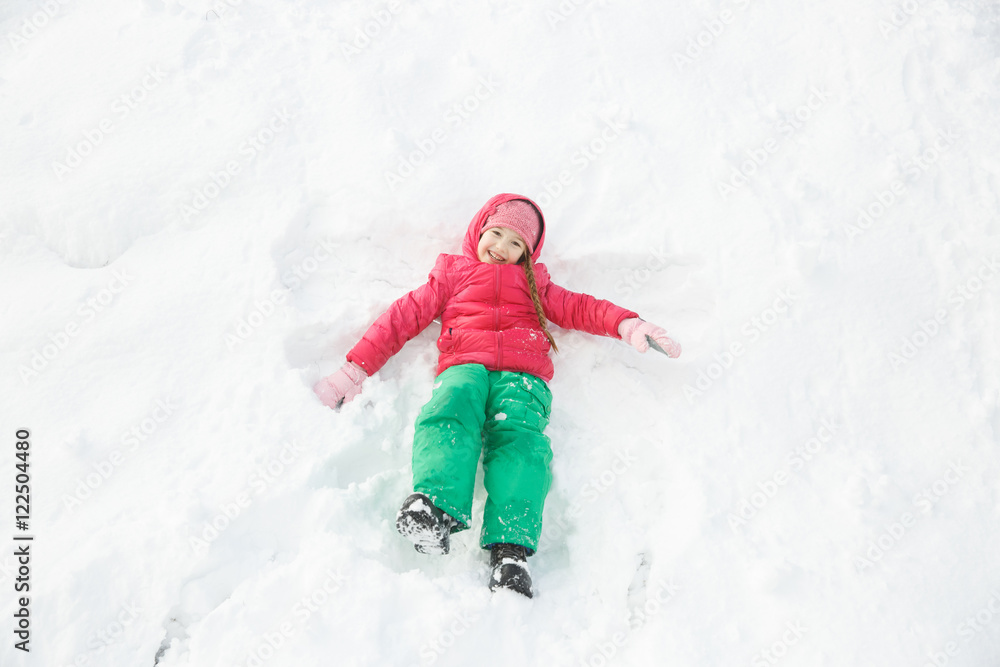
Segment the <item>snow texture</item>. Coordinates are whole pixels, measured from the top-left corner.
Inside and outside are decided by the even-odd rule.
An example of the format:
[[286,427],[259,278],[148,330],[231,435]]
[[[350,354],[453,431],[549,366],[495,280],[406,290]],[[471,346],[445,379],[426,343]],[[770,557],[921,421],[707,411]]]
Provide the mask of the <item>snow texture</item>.
[[[5,666],[591,665],[804,665],[993,665],[1000,661],[998,239],[1000,10],[987,0],[614,2],[348,2],[220,0],[8,1],[0,5],[0,319],[0,473],[7,532],[0,555],[0,662]],[[439,252],[459,252],[468,220],[490,196],[506,190],[536,197],[550,223],[543,258],[558,285],[615,301],[667,330],[685,349],[677,361],[557,326],[551,424],[554,474],[539,551],[531,559],[536,598],[489,594],[489,554],[477,547],[485,493],[478,482],[472,529],[455,535],[448,557],[421,556],[394,529],[396,510],[409,493],[412,426],[435,381],[437,324],[408,343],[340,412],[327,409],[311,393],[390,302],[424,282]],[[31,433],[31,653],[13,648],[15,430]]]

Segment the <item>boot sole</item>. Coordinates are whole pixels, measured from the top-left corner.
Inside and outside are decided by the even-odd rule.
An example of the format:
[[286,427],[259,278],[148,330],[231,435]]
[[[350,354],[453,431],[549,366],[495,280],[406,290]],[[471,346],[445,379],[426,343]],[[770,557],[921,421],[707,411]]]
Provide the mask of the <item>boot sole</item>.
[[450,547],[449,531],[442,525],[436,523],[433,517],[424,512],[413,512],[404,510],[398,514],[396,524],[397,531],[414,544],[415,550],[420,553],[434,555],[444,555],[449,553]]

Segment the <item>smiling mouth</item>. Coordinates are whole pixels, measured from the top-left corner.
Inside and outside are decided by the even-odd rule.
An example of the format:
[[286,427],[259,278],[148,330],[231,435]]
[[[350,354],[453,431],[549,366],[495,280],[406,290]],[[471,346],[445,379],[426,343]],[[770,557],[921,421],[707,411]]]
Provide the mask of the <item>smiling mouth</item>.
[[487,250],[490,257],[496,261],[500,262],[504,262],[505,260],[497,255],[491,251]]

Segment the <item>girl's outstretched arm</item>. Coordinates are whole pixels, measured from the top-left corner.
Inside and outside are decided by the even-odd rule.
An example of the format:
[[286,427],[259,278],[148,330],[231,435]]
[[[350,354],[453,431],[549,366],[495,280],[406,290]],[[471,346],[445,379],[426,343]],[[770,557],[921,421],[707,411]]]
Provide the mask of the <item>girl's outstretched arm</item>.
[[579,330],[596,335],[601,335],[621,338],[619,327],[622,321],[632,318],[637,318],[638,314],[606,300],[598,299],[588,294],[573,292],[553,283],[549,282],[543,290],[542,295],[543,309],[547,318],[562,328]]
[[451,292],[448,265],[452,256],[441,254],[429,275],[428,282],[394,301],[385,312],[378,317],[361,339],[347,355],[347,360],[357,365],[369,376],[376,372],[411,339],[425,329],[442,312]]
[[547,318],[560,327],[580,330],[597,335],[606,335],[624,340],[641,352],[646,352],[650,347],[650,340],[672,359],[678,357],[681,352],[680,344],[668,337],[664,329],[640,319],[637,313],[618,306],[610,301],[602,300],[586,294],[573,292],[549,282],[544,292],[543,307]]
[[360,392],[363,381],[382,367],[389,358],[401,349],[406,342],[416,336],[440,315],[451,293],[451,286],[448,280],[448,255],[441,254],[431,272],[427,283],[396,300],[371,326],[361,339],[348,354],[346,363],[336,372],[316,383],[313,390],[324,404],[332,408],[338,407],[344,402],[349,402]]

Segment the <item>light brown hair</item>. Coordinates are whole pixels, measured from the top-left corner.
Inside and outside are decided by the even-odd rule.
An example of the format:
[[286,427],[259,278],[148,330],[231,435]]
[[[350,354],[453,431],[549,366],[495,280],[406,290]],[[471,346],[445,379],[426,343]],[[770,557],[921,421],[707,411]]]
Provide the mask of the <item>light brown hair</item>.
[[554,339],[547,326],[548,322],[545,316],[536,285],[533,261],[530,253],[527,247],[523,250],[523,257],[520,263],[523,264],[525,273],[529,288],[531,298],[543,332],[549,341],[552,348],[555,352],[558,352],[558,348]]

